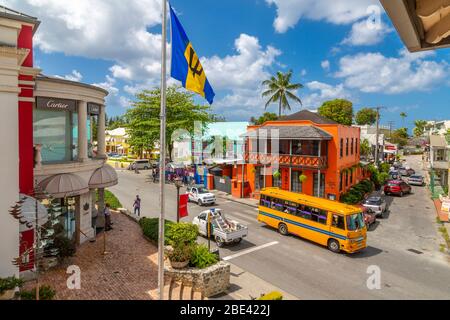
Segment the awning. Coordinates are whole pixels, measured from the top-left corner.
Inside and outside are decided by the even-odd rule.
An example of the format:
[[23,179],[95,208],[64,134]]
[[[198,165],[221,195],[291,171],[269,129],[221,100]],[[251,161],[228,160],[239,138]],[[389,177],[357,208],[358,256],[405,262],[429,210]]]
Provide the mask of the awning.
[[40,189],[51,195],[52,197],[57,198],[62,198],[78,196],[89,192],[89,185],[80,177],[74,174],[58,174],[50,177],[42,181],[39,185]]
[[118,184],[118,177],[116,172],[114,168],[113,168],[109,165],[105,164],[104,166],[96,170],[93,174],[89,182],[89,188],[93,189],[104,188],[110,187]]

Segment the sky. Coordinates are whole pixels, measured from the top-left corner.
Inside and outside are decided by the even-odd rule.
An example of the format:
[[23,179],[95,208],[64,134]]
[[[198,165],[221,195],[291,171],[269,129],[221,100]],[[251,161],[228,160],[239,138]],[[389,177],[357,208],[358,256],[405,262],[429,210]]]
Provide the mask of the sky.
[[[265,100],[260,96],[263,91],[262,82],[278,72],[293,71],[293,82],[305,85],[297,93],[304,105],[292,104],[292,112],[305,109],[317,110],[324,101],[341,98],[353,101],[356,112],[360,108],[382,106],[382,124],[393,121],[394,127],[413,127],[414,120],[422,119],[429,120],[450,119],[450,49],[412,54],[407,51],[378,0],[253,0],[170,0],[203,65],[208,78],[217,95],[211,110],[229,121],[245,121],[264,112]],[[39,18],[42,23],[35,37],[35,65],[43,70],[44,74],[101,86],[111,92],[107,99],[109,117],[124,114],[139,91],[160,86],[161,32],[162,11],[160,0],[0,0],[0,4]],[[405,121],[400,116],[401,111],[409,115]],[[273,105],[267,111],[277,112],[277,106]],[[207,104],[202,98],[197,98],[198,103]],[[169,84],[177,84],[175,80],[169,80]]]

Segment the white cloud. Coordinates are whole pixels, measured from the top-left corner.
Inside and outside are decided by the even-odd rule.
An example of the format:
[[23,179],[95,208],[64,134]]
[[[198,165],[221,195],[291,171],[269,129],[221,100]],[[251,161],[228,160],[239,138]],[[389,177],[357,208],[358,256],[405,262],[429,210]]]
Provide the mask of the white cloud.
[[235,41],[235,46],[236,54],[223,57],[215,56],[208,58],[202,58],[202,63],[206,71],[208,77],[212,85],[216,89],[254,89],[269,76],[268,69],[274,64],[276,59],[282,52],[271,46],[263,49],[260,44],[258,38],[245,34],[241,34]]
[[303,105],[307,108],[312,109],[316,109],[321,106],[324,102],[335,99],[351,99],[351,94],[345,88],[343,84],[339,84],[334,86],[332,85],[317,81],[313,81],[306,84],[306,88],[310,90],[312,93],[306,96],[303,100]]
[[79,72],[77,70],[73,70],[71,74],[63,76],[56,75],[55,77],[71,81],[79,82],[83,79],[83,75]]
[[332,1],[328,0],[265,0],[270,5],[275,5],[277,8],[277,16],[274,22],[274,26],[277,32],[283,33],[297,24],[301,18],[304,18],[317,21],[322,20],[335,24],[347,24],[356,22],[362,18],[370,15],[368,8],[372,5],[379,5],[378,0],[336,0]]
[[389,33],[394,30],[390,28],[385,24],[381,22],[379,25],[373,24],[366,20],[362,20],[357,22],[353,24],[352,29],[348,37],[343,40],[342,44],[346,44],[356,46],[370,45],[374,45],[379,43],[383,41],[384,37]]
[[406,92],[427,90],[432,88],[434,84],[439,83],[447,78],[450,73],[449,65],[445,62],[438,62],[424,59],[434,54],[432,52],[413,54],[408,53],[406,50],[402,50],[397,58],[384,57],[381,53],[363,53],[352,56],[345,56],[340,61],[340,70],[336,73],[336,77],[345,79],[345,83],[346,87],[359,90],[366,93],[376,93],[378,92],[390,94],[406,93]]
[[324,60],[326,61],[322,61],[321,64],[322,69],[326,70],[324,71],[329,71],[330,69],[330,61],[328,60]]

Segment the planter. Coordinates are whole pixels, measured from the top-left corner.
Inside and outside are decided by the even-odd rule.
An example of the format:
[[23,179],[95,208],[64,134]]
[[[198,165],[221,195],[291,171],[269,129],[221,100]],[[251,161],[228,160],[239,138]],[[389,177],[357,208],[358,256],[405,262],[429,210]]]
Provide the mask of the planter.
[[2,294],[0,295],[0,299],[1,301],[8,300],[12,300],[15,296],[15,289],[10,289],[12,290],[7,290]]
[[184,269],[189,265],[189,261],[182,262],[178,262],[170,261],[170,263],[173,269],[179,270]]

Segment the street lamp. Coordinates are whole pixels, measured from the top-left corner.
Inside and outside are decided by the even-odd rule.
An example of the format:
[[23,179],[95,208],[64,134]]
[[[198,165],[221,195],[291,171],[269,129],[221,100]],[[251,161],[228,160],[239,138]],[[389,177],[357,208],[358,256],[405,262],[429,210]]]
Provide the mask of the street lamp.
[[179,177],[178,176],[175,180],[175,185],[177,189],[177,223],[181,222],[180,221],[180,190],[183,186],[182,179]]

